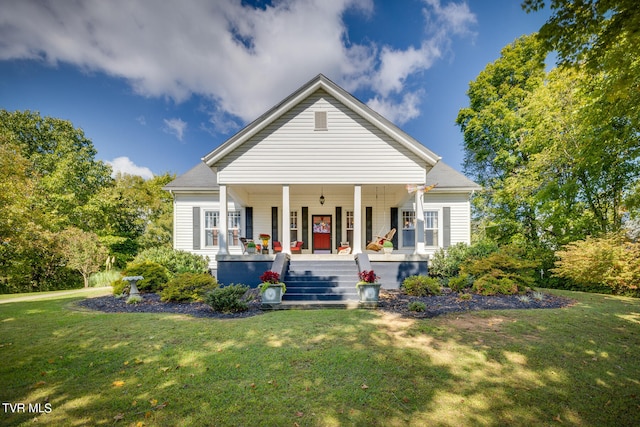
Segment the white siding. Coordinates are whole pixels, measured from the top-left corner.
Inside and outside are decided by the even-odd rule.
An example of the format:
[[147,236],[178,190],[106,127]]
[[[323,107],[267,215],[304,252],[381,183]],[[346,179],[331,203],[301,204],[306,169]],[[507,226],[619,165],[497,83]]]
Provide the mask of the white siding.
[[[359,184],[376,183],[425,183],[426,164],[415,155],[322,90],[318,91],[217,163],[218,182],[226,184],[255,183],[325,183]],[[315,130],[315,111],[327,111],[327,130]]]

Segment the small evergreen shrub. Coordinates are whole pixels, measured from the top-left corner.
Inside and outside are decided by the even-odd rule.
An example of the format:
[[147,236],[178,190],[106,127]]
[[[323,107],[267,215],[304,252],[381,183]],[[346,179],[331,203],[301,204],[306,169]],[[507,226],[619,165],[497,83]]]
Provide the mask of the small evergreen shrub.
[[202,301],[206,292],[211,291],[219,286],[216,279],[207,273],[184,273],[177,276],[166,284],[161,292],[161,301],[184,302],[189,302]]
[[133,296],[129,296],[126,301],[127,304],[131,304],[135,305],[141,302],[142,302],[142,297],[138,295],[131,295]]
[[449,247],[448,249],[440,249],[435,253],[433,258],[430,262],[429,269],[429,275],[439,277],[454,277],[459,275],[462,265],[477,259],[484,258],[497,251],[498,247],[495,242],[488,240],[482,240],[471,245],[463,243],[458,243]]
[[167,271],[162,265],[149,261],[143,261],[141,262],[128,264],[126,269],[122,273],[124,277],[129,276],[142,276],[145,278],[136,284],[138,289],[142,292],[158,292],[167,283],[169,279]]
[[128,294],[130,289],[130,285],[129,282],[119,279],[112,282],[111,285],[113,289],[113,295],[120,296],[118,295]]
[[513,280],[507,277],[498,277],[487,274],[475,280],[472,289],[477,293],[484,296],[499,295],[512,295],[518,293],[518,284]]
[[467,293],[466,293],[458,295],[458,299],[459,299],[463,301],[468,301],[472,299],[472,295]]
[[473,283],[472,277],[468,274],[464,273],[458,276],[449,278],[448,281],[448,285],[451,290],[455,292],[461,292],[472,287]]
[[156,247],[147,249],[139,253],[135,258],[133,262],[137,263],[145,261],[150,261],[161,265],[167,269],[172,277],[182,273],[190,272],[191,273],[208,273],[209,258],[205,257],[185,251],[172,249],[171,247]]
[[426,304],[420,301],[413,301],[408,304],[408,307],[409,311],[416,312],[424,312],[426,309]]
[[244,296],[250,288],[248,286],[240,284],[233,284],[226,286],[217,288],[205,294],[204,301],[215,311],[226,313],[247,311],[248,305],[244,298]]
[[471,274],[474,278],[474,282],[472,288],[475,292],[485,295],[507,294],[507,295],[525,291],[535,284],[535,274],[538,263],[530,260],[524,259],[523,251],[519,248],[514,246],[505,246],[500,251],[495,252],[484,258],[478,259],[462,265],[461,270],[463,274]]
[[441,292],[441,287],[438,279],[426,276],[419,276],[415,275],[406,278],[403,282],[402,288],[407,295],[418,296],[439,295]]

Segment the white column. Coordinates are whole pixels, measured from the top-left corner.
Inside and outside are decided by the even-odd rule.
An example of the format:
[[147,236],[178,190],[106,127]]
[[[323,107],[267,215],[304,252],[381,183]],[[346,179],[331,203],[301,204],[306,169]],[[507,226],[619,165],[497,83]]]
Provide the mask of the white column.
[[357,254],[362,252],[362,190],[361,185],[354,185],[354,215],[353,244],[352,253]]
[[218,253],[224,255],[228,255],[228,240],[227,242],[228,234],[228,208],[227,185],[219,185],[219,201],[220,205],[219,210],[220,215],[219,234],[218,238],[219,244],[219,249]]
[[281,238],[282,252],[290,254],[291,252],[291,246],[290,219],[290,190],[289,185],[282,185],[282,236]]
[[424,194],[421,189],[417,189],[415,197],[415,211],[416,215],[415,234],[415,251],[420,254],[425,253],[424,230],[424,211],[423,200]]

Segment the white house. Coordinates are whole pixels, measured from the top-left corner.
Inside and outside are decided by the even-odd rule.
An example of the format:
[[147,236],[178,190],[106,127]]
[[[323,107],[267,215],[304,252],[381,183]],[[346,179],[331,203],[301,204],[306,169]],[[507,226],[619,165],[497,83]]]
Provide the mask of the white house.
[[[209,256],[213,270],[219,260],[243,256],[244,248],[240,238],[254,239],[259,244],[258,234],[270,234],[270,253],[275,242],[280,242],[283,253],[291,253],[292,243],[301,242],[301,254],[336,254],[340,246],[349,246],[351,254],[366,252],[367,244],[393,229],[398,230],[392,238],[396,255],[428,255],[459,242],[470,242],[470,196],[479,186],[443,162],[440,157],[324,76],[318,75],[204,157],[195,167],[166,186],[174,197],[174,248]],[[434,188],[425,193],[423,188],[434,184]]]

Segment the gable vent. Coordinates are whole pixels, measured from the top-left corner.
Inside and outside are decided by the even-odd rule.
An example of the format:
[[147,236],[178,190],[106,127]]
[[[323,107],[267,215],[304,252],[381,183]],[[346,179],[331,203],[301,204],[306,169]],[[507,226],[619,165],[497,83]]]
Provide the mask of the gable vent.
[[327,130],[327,112],[325,111],[316,111],[315,114],[315,130]]

